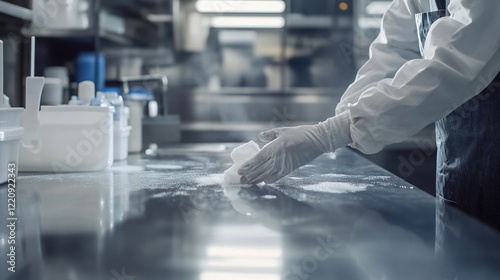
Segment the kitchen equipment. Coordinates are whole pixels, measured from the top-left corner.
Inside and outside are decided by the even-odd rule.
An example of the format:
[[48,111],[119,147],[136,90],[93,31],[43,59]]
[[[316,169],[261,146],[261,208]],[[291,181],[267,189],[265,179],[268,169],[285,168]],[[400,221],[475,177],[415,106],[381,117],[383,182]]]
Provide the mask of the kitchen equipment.
[[[0,184],[7,182],[9,174],[17,175],[18,168],[17,168],[19,149],[19,142],[22,137],[24,130],[21,126],[21,115],[24,109],[20,108],[9,108],[2,98],[0,101]],[[3,43],[0,39],[0,96],[4,97],[3,90]],[[14,168],[10,168],[8,164],[14,164]],[[12,174],[9,169],[13,170]]]
[[26,110],[22,117],[22,124],[25,129],[25,134],[21,142],[19,158],[19,170],[29,172],[74,172],[97,171],[109,168],[113,161],[113,107],[72,106],[42,106],[39,112],[40,99],[44,83],[44,77],[33,77],[34,69],[34,37],[32,43],[32,65],[31,77],[26,78]]
[[142,118],[142,143],[144,147],[148,147],[153,144],[155,144],[160,147],[163,147],[182,142],[181,141],[181,123],[179,115],[168,115],[164,116],[160,116],[153,118]]

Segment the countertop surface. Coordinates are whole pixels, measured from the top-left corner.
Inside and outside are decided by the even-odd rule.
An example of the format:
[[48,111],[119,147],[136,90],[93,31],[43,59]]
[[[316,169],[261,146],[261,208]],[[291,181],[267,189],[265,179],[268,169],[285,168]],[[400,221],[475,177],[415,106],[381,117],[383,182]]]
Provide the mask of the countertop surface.
[[[347,149],[321,157],[273,185],[244,187],[224,184],[222,172],[232,164],[228,153],[236,146],[229,144],[183,145],[129,157],[128,162],[116,163],[109,171],[96,173],[50,174],[19,174],[16,183],[15,273],[8,271],[4,264],[10,259],[9,230],[5,225],[0,227],[1,268],[0,279],[111,279],[116,280],[177,279],[223,280],[254,279],[270,280],[277,279],[381,279],[500,279],[500,233],[447,206]],[[1,223],[7,223],[8,192],[6,184],[0,187]]]

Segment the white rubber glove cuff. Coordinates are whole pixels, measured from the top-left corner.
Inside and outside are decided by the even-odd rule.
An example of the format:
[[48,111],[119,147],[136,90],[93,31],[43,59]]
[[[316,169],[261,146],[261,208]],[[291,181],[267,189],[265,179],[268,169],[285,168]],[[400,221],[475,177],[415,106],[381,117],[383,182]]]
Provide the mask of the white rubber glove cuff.
[[340,114],[339,114],[334,117],[330,118],[325,121],[318,124],[319,127],[326,137],[324,140],[326,140],[325,146],[330,148],[328,152],[335,152],[336,149],[352,144],[352,140],[350,130],[350,125],[351,123],[350,118],[349,111],[346,111]]

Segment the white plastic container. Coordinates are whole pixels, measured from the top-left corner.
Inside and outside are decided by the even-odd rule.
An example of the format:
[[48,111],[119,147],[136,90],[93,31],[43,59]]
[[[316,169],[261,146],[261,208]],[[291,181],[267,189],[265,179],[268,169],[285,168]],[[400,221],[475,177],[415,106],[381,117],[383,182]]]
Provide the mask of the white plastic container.
[[130,118],[129,122],[132,128],[131,130],[129,143],[129,147],[128,149],[130,153],[137,153],[141,152],[142,148],[142,120],[143,116],[144,102],[140,101],[131,101],[127,100],[126,103],[130,110]]
[[37,132],[35,144],[21,142],[20,150],[19,169],[26,172],[79,172],[100,171],[109,168],[113,162],[113,107],[77,106],[42,106],[39,115],[39,128]]
[[14,173],[17,177],[18,166],[19,142],[23,135],[24,130],[21,126],[21,115],[24,109],[20,108],[0,108],[0,184],[6,183],[8,179],[8,173],[9,175],[8,166],[10,164],[15,164]]
[[131,129],[131,127],[130,126],[126,127],[121,127],[119,126],[119,122],[115,122],[114,129],[114,145],[113,143],[114,149],[114,160],[116,161],[120,161],[124,160],[128,158],[128,153],[129,137]]
[[45,78],[45,83],[42,94],[41,100],[41,104],[44,105],[61,105],[63,100],[63,83],[61,79],[57,78]]

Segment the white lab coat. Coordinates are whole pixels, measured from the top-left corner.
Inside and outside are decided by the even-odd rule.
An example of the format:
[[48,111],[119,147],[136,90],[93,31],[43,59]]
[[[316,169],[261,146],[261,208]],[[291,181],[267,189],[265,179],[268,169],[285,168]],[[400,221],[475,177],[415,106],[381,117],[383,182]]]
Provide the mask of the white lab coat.
[[394,0],[382,21],[381,32],[370,48],[370,59],[359,71],[355,81],[348,88],[337,107],[336,115],[348,111],[350,116],[350,132],[354,147],[365,153],[374,153],[379,151],[386,145],[403,141],[428,125],[447,115],[488,86],[500,70],[500,0],[451,0],[448,9],[451,16],[437,20],[429,32],[425,46],[423,59],[420,53],[415,18],[415,14],[435,10],[430,0]]

